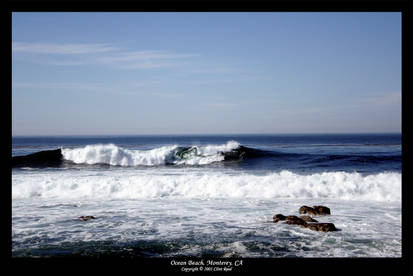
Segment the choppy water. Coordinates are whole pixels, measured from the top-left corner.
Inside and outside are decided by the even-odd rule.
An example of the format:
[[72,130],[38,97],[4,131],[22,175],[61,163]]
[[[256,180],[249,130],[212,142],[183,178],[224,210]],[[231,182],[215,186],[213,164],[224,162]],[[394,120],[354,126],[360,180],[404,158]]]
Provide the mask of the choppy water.
[[[307,135],[185,136],[61,137],[13,137],[12,156],[23,155],[50,149],[62,149],[64,160],[60,166],[26,166],[12,169],[12,253],[14,257],[63,256],[95,256],[108,255],[138,257],[208,256],[215,257],[401,257],[401,136],[396,134],[376,135]],[[322,233],[292,225],[270,223],[274,214],[297,215],[301,205],[326,205],[331,209],[332,215],[316,218],[321,222],[332,222],[341,231]],[[83,215],[94,215],[96,219],[82,222],[77,218]]]

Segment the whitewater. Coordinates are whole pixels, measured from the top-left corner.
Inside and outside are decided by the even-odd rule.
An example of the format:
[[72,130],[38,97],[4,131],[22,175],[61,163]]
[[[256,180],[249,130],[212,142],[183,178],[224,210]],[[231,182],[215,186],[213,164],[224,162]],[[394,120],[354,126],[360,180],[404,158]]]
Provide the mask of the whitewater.
[[224,160],[224,153],[237,148],[241,145],[235,141],[230,141],[223,145],[218,145],[196,146],[184,149],[176,145],[166,146],[144,151],[140,150],[130,150],[111,144],[88,145],[82,148],[68,149],[63,147],[62,152],[65,159],[80,164],[105,164],[123,166],[137,166],[141,165],[150,166],[170,164],[178,164],[199,165],[208,164]]
[[[400,257],[402,253],[401,224],[402,177],[401,168],[401,147],[398,135],[342,136],[317,136],[311,136],[164,137],[21,138],[14,141],[13,156],[24,155],[45,150],[61,149],[62,164],[54,166],[25,166],[12,169],[12,257],[43,257],[66,256],[96,257],[105,255],[127,257],[250,257],[269,258],[292,257]],[[317,218],[320,222],[331,222],[340,230],[336,232],[318,232],[292,225],[272,223],[274,214],[297,215],[301,205],[325,205],[331,209],[331,215]],[[84,222],[78,217],[92,214],[96,219]]]
[[12,177],[13,184],[12,199],[34,198],[49,199],[82,199],[99,200],[122,199],[141,199],[166,197],[177,198],[239,198],[276,199],[280,198],[303,199],[324,199],[359,200],[391,202],[401,202],[401,173],[381,173],[374,175],[363,176],[358,173],[330,172],[302,175],[287,171],[257,175],[249,173],[221,172],[206,172],[201,169],[186,169],[185,171],[173,172],[167,169],[159,169],[153,170],[141,170],[123,169],[102,171],[86,170],[51,172],[42,173],[30,171]]

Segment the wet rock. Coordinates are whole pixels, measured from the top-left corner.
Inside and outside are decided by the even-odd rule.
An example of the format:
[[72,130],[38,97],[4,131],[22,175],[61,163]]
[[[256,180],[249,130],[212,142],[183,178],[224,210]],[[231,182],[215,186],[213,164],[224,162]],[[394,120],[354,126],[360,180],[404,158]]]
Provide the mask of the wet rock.
[[314,219],[309,216],[300,216],[300,218],[307,222],[318,222],[318,221]]
[[287,219],[287,217],[281,214],[277,214],[273,216],[273,222],[276,223],[280,221],[283,221]]
[[276,223],[280,221],[285,221],[286,224],[289,224],[302,225],[306,224],[306,221],[303,219],[296,216],[291,215],[289,216],[285,216],[281,214],[275,214],[273,218],[273,222]]
[[313,206],[313,207],[319,215],[330,215],[331,213],[329,208],[324,206]]
[[284,221],[285,224],[300,225],[301,227],[316,231],[327,232],[334,231],[338,231],[333,223],[320,223],[308,215],[330,215],[331,213],[329,207],[318,205],[311,207],[307,206],[303,206],[299,208],[299,214],[309,214],[298,217],[293,215],[285,216],[281,214],[276,214],[273,218],[273,222]]
[[311,207],[307,206],[303,206],[299,208],[299,213],[302,214],[317,215],[317,214],[316,210]]
[[289,224],[302,225],[306,225],[306,222],[302,219],[296,216],[287,216],[287,221],[284,223]]
[[93,216],[83,216],[79,217],[79,220],[84,221],[86,221],[92,219],[97,219]]
[[311,207],[307,206],[303,206],[299,208],[299,213],[301,214],[318,215],[330,215],[331,213],[329,208],[324,206],[319,206],[318,205]]
[[330,231],[338,231],[333,223],[307,223],[305,226],[305,228],[308,228],[315,231],[329,232]]

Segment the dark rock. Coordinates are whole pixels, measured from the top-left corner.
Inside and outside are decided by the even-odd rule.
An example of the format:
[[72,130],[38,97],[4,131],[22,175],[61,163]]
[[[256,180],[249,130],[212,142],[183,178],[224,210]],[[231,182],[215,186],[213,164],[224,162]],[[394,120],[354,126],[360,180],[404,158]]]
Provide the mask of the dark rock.
[[299,212],[301,214],[318,215],[330,215],[331,213],[329,208],[324,206],[316,206],[318,205],[311,207],[308,206],[304,206],[300,207]]
[[281,214],[277,214],[273,216],[273,222],[276,223],[280,221],[283,221],[287,219],[287,217]]
[[315,231],[321,231],[325,232],[334,231],[338,231],[333,223],[307,223],[305,226],[305,227]]
[[86,221],[92,219],[97,219],[93,216],[82,216],[78,218],[82,221]]
[[287,216],[287,221],[284,223],[288,224],[303,225],[304,225],[307,223],[302,219],[296,216]]
[[276,214],[273,218],[273,222],[285,221],[284,224],[299,225],[304,228],[308,228],[315,231],[329,232],[330,231],[338,231],[333,223],[320,223],[308,215],[327,215],[331,214],[329,208],[325,206],[318,205],[311,207],[307,206],[303,206],[299,208],[299,214],[310,214],[298,217],[293,215],[287,216],[280,214]]
[[300,216],[300,218],[307,222],[318,222],[318,221],[314,219],[309,216]]
[[302,214],[317,215],[317,211],[311,207],[307,206],[303,206],[299,208],[299,213]]
[[313,206],[313,207],[319,215],[330,215],[331,213],[329,208],[324,206]]

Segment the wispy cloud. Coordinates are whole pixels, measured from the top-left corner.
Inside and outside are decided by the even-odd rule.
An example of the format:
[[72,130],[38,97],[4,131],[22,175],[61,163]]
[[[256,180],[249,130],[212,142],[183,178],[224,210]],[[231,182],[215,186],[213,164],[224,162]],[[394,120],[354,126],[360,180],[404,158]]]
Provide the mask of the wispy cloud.
[[116,50],[116,48],[107,44],[72,44],[42,43],[32,43],[16,42],[12,42],[12,51],[16,53],[21,52],[37,54],[54,54],[69,55],[84,54],[99,53],[110,52]]
[[[135,70],[176,69],[172,72],[179,77],[186,77],[192,79],[193,75],[216,74],[239,74],[245,71],[238,66],[234,67],[228,66],[224,64],[214,64],[211,58],[205,59],[198,53],[181,53],[173,51],[161,50],[138,50],[131,48],[126,48],[115,44],[103,43],[58,43],[28,42],[14,41],[12,44],[13,60],[26,63],[28,62],[42,65],[57,66],[97,66],[114,69],[127,70]],[[221,81],[217,78],[214,82]]]
[[222,67],[212,67],[208,68],[203,68],[195,69],[188,71],[187,72],[187,73],[194,74],[213,74],[232,73],[238,73],[244,71],[240,68],[236,68]]
[[172,99],[176,98],[185,97],[186,95],[182,93],[176,93],[160,92],[153,92],[155,93],[151,93],[151,95],[161,98]]
[[373,105],[379,107],[389,106],[393,105],[397,105],[401,106],[402,95],[400,91],[396,91],[396,92],[383,93],[374,95],[361,100],[363,105]]
[[180,68],[173,72],[177,75],[190,77],[193,74],[216,74],[239,73],[241,72],[239,67],[230,67],[220,64],[211,64],[209,59],[205,64],[205,60],[194,60],[194,58],[202,56],[197,53],[180,53],[164,50],[146,50],[126,49],[113,44],[103,43],[54,43],[32,42],[24,42],[14,41],[12,45],[13,59],[25,62],[30,62],[38,64],[56,66],[85,66],[92,65],[105,66],[117,69],[134,70],[157,69]]
[[265,102],[283,107],[275,109],[270,113],[271,115],[267,118],[277,118],[277,116],[296,118],[296,116],[310,116],[307,118],[311,118],[311,116],[316,115],[327,117],[333,114],[354,114],[361,111],[366,111],[381,110],[385,108],[391,108],[397,110],[399,107],[401,111],[401,94],[400,90],[395,92],[379,93],[372,94],[369,96],[351,99],[347,102],[341,103],[337,102],[326,105],[321,104],[317,105],[307,106],[299,109],[291,107],[291,105],[269,100]]
[[92,64],[105,65],[122,69],[148,69],[176,67],[183,64],[183,60],[197,56],[196,54],[189,54],[175,53],[167,51],[153,50],[132,51],[119,48],[109,44],[102,44],[72,43],[67,44],[63,43],[41,43],[13,42],[12,46],[12,50],[14,54],[24,53],[29,54],[33,54],[31,59],[25,58],[25,62],[29,60],[33,62],[51,65],[88,65]]
[[111,63],[115,66],[122,69],[148,69],[165,68],[178,67],[176,66],[182,65],[182,63],[176,62],[155,61],[144,61],[142,62],[121,62]]
[[198,55],[190,54],[180,54],[172,53],[164,51],[131,51],[127,52],[116,53],[111,56],[106,56],[99,59],[104,62],[121,62],[142,61],[158,60],[171,59],[178,59],[192,57]]
[[97,90],[108,89],[108,87],[102,84],[90,83],[56,83],[50,82],[52,83],[13,83],[12,86],[13,88],[44,89],[52,89],[61,90],[65,89],[76,90],[91,90],[95,91]]
[[236,106],[238,104],[233,103],[223,102],[219,102],[215,103],[205,103],[204,105],[209,107],[218,108],[227,108]]
[[12,82],[12,89],[38,89],[56,92],[70,91],[98,93],[114,94],[118,95],[121,94],[128,95],[145,94],[145,91],[141,88],[148,87],[152,86],[157,83],[153,81],[147,81],[143,82],[125,83],[118,84],[114,83],[109,85],[104,83],[77,83],[55,82],[31,83]]
[[123,69],[144,69],[165,68],[176,67],[184,64],[181,61],[198,55],[193,54],[180,54],[164,51],[126,51],[122,52],[116,52],[99,58],[98,61],[104,64],[108,64],[116,66]]

